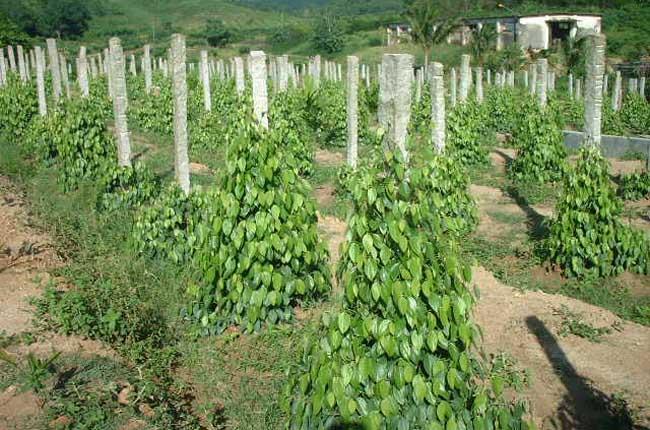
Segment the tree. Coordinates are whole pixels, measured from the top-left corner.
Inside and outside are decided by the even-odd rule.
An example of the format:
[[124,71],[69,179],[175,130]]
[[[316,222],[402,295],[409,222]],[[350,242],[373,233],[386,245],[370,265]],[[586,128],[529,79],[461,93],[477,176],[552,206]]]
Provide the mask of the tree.
[[490,49],[497,36],[495,29],[491,26],[484,25],[480,28],[475,28],[472,32],[472,39],[470,45],[473,57],[482,65],[484,64],[486,54]]
[[317,23],[313,30],[312,41],[316,49],[324,51],[327,53],[334,53],[339,52],[343,49],[344,45],[343,31],[340,24],[340,20],[330,13],[326,13]]
[[413,42],[421,46],[424,52],[424,62],[426,66],[430,57],[432,48],[436,45],[445,41],[448,35],[454,31],[458,26],[458,19],[441,3],[434,4],[433,0],[414,0],[409,6],[406,13],[411,29],[411,37]]
[[224,25],[223,21],[216,19],[208,19],[206,23],[206,28],[205,32],[207,41],[210,46],[217,47],[222,47],[226,45],[231,41],[232,37],[232,33]]
[[91,18],[90,11],[82,0],[48,0],[41,17],[42,26],[39,32],[43,35],[55,35],[59,38],[75,38],[81,36],[88,28],[88,23]]

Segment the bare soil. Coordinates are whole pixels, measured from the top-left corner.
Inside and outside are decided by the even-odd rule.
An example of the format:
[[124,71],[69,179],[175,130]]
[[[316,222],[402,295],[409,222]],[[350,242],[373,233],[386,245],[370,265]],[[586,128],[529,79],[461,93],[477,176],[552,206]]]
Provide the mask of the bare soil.
[[[22,197],[6,178],[0,177],[0,334],[9,336],[29,332],[33,333],[36,341],[28,345],[21,343],[9,346],[5,351],[18,362],[29,353],[44,357],[50,355],[55,351],[85,355],[114,356],[114,352],[98,342],[74,336],[67,336],[35,330],[32,320],[33,307],[28,303],[30,298],[40,296],[45,285],[52,280],[48,271],[64,264],[51,245],[50,238],[30,225],[30,216]],[[37,396],[30,392],[22,392],[17,386],[10,386],[0,394],[0,429],[22,429],[33,428],[34,423],[38,421],[41,411]]]
[[345,159],[343,153],[339,152],[335,152],[323,149],[317,149],[315,153],[315,163],[325,166],[338,166],[344,163]]

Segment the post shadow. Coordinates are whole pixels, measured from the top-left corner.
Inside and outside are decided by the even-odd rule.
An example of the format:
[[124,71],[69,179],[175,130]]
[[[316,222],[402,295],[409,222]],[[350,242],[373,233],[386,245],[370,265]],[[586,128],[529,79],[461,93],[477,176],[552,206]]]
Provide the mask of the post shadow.
[[650,430],[646,427],[634,425],[634,419],[625,402],[604,393],[579,374],[571,363],[553,335],[541,320],[534,316],[528,316],[526,320],[527,327],[537,338],[556,374],[568,391],[558,409],[557,414],[552,423],[554,428],[565,430]]

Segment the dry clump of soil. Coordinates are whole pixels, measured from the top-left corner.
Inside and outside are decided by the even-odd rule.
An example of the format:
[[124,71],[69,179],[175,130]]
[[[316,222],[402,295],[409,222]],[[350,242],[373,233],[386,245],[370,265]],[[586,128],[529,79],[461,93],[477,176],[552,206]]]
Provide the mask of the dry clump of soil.
[[[318,228],[327,240],[330,257],[331,267],[334,268],[336,267],[340,258],[340,246],[345,241],[347,226],[345,222],[333,216],[325,216],[319,215],[318,222]],[[332,271],[332,278],[333,285],[337,286],[334,271]]]
[[[650,328],[621,320],[609,311],[568,297],[537,292],[521,292],[501,284],[491,273],[482,268],[475,268],[473,281],[480,291],[480,298],[475,309],[475,318],[483,333],[482,346],[486,352],[494,354],[504,351],[514,357],[518,364],[530,371],[530,387],[523,392],[524,398],[530,402],[532,416],[541,429],[601,429],[629,427],[612,427],[621,417],[607,409],[620,404],[615,399],[625,398],[639,426],[650,424],[650,394],[648,390],[650,384]],[[563,321],[562,313],[557,311],[563,307],[583,317],[585,322],[595,327],[616,327],[598,343],[572,335],[563,338],[558,335]]]
[[319,208],[330,206],[335,202],[336,196],[336,192],[334,186],[327,184],[322,185],[314,187],[314,195]]

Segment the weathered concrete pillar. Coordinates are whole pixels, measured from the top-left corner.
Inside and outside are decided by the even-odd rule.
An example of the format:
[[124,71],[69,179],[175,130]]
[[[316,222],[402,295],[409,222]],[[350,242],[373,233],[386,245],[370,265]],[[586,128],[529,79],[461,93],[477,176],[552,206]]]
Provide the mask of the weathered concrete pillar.
[[337,64],[337,79],[339,82],[342,81],[342,64],[338,63]]
[[59,60],[61,71],[62,85],[65,91],[66,98],[70,98],[70,84],[68,74],[67,60],[63,54],[59,54]]
[[205,112],[211,112],[211,91],[209,75],[208,52],[205,50],[201,50],[200,55],[200,66],[199,68],[203,91],[204,106]]
[[639,95],[643,98],[645,99],[645,92],[646,82],[646,78],[647,77],[643,76],[640,78],[639,85]]
[[32,71],[33,69],[35,74],[36,64],[35,50],[31,49],[29,53],[31,65]]
[[530,84],[530,94],[533,95],[536,93],[537,89],[537,68],[535,64],[534,63],[529,66],[530,68],[531,81]]
[[107,79],[108,93],[111,100],[113,99],[114,91],[112,77],[112,65],[111,67],[112,62],[110,56],[110,51],[105,50],[104,61],[105,70],[104,71],[106,75]]
[[[431,112],[431,120],[433,125],[432,130],[432,143],[437,153],[442,154],[445,148],[446,132],[446,124],[444,74],[444,69],[441,63],[434,62],[430,67],[430,78]],[[477,89],[480,81],[477,78]]]
[[98,75],[98,71],[97,58],[94,56],[90,58],[90,66],[91,78],[95,79]]
[[603,96],[607,96],[608,94],[609,75],[607,74],[604,75],[603,88]]
[[19,74],[21,81],[25,82],[27,79],[25,65],[23,52],[23,48],[21,45],[17,45],[17,52],[18,62]]
[[527,70],[524,70],[523,72],[523,76],[524,88],[528,89],[529,87],[529,75]]
[[616,111],[620,110],[622,105],[622,79],[621,72],[617,70],[616,74],[614,90],[612,96],[612,110]]
[[320,55],[316,55],[310,59],[310,76],[313,82],[315,87],[318,88],[320,84],[321,72],[321,59]]
[[379,101],[381,108],[380,124],[387,132],[387,144],[391,150],[397,149],[402,153],[404,160],[408,162],[409,156],[406,144],[406,140],[411,110],[411,84],[413,72],[413,56],[408,54],[384,54],[382,58],[382,75],[380,85]]
[[513,71],[509,71],[508,74],[508,83],[509,87],[514,88],[515,86],[515,72]]
[[540,106],[545,107],[547,103],[547,81],[548,59],[542,58],[537,60],[537,67],[536,90],[538,102]]
[[348,56],[347,59],[347,144],[347,162],[350,167],[356,168],[358,160],[358,95],[359,69],[358,58],[354,56]]
[[4,49],[0,48],[0,86],[5,86],[7,82],[7,69],[5,65]]
[[628,94],[636,94],[638,91],[638,82],[636,78],[630,78],[628,82]]
[[267,83],[266,56],[263,51],[252,51],[250,55],[251,63],[253,102],[254,114],[260,124],[263,127],[268,129],[268,106]]
[[131,54],[130,57],[130,72],[133,77],[136,77],[137,75],[136,59],[134,54]]
[[152,83],[152,64],[150,52],[150,44],[144,45],[143,69],[144,76],[145,80],[145,89],[147,94],[151,93]]
[[114,37],[109,40],[110,64],[111,69],[110,74],[113,84],[113,106],[115,122],[115,131],[117,143],[118,166],[123,167],[131,166],[131,158],[130,137],[128,129],[127,116],[128,101],[126,85],[125,59],[119,38]]
[[570,99],[574,99],[574,81],[573,76],[574,75],[570,74],[568,76],[568,90]]
[[31,71],[29,54],[26,50],[24,53],[24,59],[25,69],[26,79],[27,81],[31,81]]
[[83,98],[87,98],[89,95],[89,87],[87,71],[88,69],[86,53],[86,47],[82,46],[79,52],[79,56],[77,59],[77,81]]
[[476,99],[479,104],[483,102],[484,98],[483,87],[483,68],[481,67],[477,67],[476,70],[476,78],[475,87]]
[[450,78],[450,104],[452,108],[456,106],[457,102],[457,80],[455,67],[451,69]]
[[287,55],[283,55],[277,58],[277,63],[278,91],[283,92],[288,89],[289,69],[288,71],[289,64]]
[[16,63],[13,46],[9,45],[7,48],[8,52],[8,57],[10,70],[15,74],[17,70]]
[[575,99],[579,101],[580,100],[582,99],[582,80],[579,78],[578,77],[575,81]]
[[421,90],[422,90],[420,77],[421,71],[420,69],[419,69],[415,71],[415,75],[414,79],[415,83],[415,103],[419,103],[421,99]]
[[555,72],[552,71],[548,73],[548,85],[547,85],[549,94],[550,92],[555,92]]
[[172,75],[172,86],[174,102],[174,131],[175,153],[175,173],[177,182],[183,191],[188,194],[190,190],[190,176],[188,146],[187,111],[187,100],[188,94],[186,76],[186,52],[185,37],[180,34],[174,34],[171,41]]
[[235,82],[237,94],[241,96],[245,90],[245,77],[243,59],[240,57],[234,57],[235,75]]
[[44,54],[39,46],[35,46],[36,70],[36,75],[37,87],[38,101],[39,113],[41,117],[45,117],[47,114],[47,105],[45,91],[45,67]]
[[492,70],[488,69],[486,75],[486,82],[488,86],[491,86],[492,84],[492,76],[491,71]]
[[606,40],[604,35],[600,34],[588,36],[586,42],[586,50],[587,54],[586,67],[585,94],[584,128],[585,132],[584,146],[600,146],[601,139],[602,104],[603,98],[602,93],[603,77],[605,70],[605,50]]
[[467,101],[469,93],[470,77],[471,72],[470,65],[471,56],[466,54],[461,56],[460,77],[460,82],[458,94],[458,100],[462,103]]
[[50,68],[52,77],[53,95],[55,103],[59,101],[62,93],[61,80],[60,68],[59,61],[59,57],[56,45],[56,40],[52,38],[48,38],[46,41],[50,64]]

